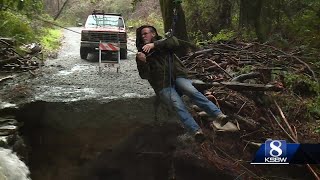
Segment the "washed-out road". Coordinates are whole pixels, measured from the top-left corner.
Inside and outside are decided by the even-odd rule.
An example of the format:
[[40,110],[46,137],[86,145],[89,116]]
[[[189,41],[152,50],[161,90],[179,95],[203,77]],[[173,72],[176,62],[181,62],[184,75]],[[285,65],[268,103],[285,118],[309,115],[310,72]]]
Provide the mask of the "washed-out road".
[[35,71],[33,75],[17,75],[14,79],[3,83],[3,89],[1,93],[2,106],[8,106],[8,104],[23,101],[65,102],[94,99],[95,100],[108,101],[113,99],[124,98],[151,97],[154,93],[147,81],[140,79],[136,66],[135,59],[135,40],[132,36],[128,38],[128,59],[120,61],[120,71],[117,73],[116,67],[104,67],[100,76],[99,72],[98,54],[89,54],[87,61],[80,58],[80,34],[72,31],[81,32],[81,27],[71,27],[73,31],[63,30],[63,36],[61,48],[56,59],[50,59],[46,60],[43,67]]

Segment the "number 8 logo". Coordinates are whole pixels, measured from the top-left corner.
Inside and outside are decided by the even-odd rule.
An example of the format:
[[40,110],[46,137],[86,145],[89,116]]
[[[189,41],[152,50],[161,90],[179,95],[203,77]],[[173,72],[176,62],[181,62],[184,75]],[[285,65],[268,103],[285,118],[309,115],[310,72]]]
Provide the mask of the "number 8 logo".
[[[272,141],[270,144],[270,148],[271,148],[269,152],[269,154],[273,157],[278,157],[282,155],[282,149],[280,148],[282,145],[282,143],[280,141],[276,140]],[[274,153],[275,152],[277,153]]]

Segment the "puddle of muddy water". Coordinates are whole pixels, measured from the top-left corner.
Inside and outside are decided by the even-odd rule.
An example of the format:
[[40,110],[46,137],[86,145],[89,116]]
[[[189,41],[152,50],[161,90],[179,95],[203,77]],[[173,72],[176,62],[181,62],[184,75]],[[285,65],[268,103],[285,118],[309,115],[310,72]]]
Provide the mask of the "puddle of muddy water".
[[11,108],[16,108],[17,107],[16,104],[8,103],[9,102],[4,102],[0,101],[0,109]]
[[46,86],[42,86],[41,89],[47,89],[47,91],[43,91],[35,96],[35,100],[50,99],[56,99],[66,102],[70,101],[71,102],[88,99],[95,97],[97,93],[96,93],[94,88],[80,88],[76,86],[64,86],[56,87]]
[[87,64],[79,64],[74,66],[69,70],[63,70],[58,72],[57,75],[64,76],[69,75],[74,73],[78,73],[82,71],[85,71],[89,69],[94,69],[98,68],[93,65]]

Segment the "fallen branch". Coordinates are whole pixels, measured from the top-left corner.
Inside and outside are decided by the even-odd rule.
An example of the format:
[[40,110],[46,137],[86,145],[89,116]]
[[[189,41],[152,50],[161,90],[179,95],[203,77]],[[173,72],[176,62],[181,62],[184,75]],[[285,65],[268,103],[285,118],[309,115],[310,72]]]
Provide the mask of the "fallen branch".
[[231,81],[238,82],[243,82],[244,80],[257,78],[260,77],[260,73],[256,72],[252,72],[247,74],[242,74],[238,76],[233,78]]
[[295,141],[294,137],[291,136],[280,123],[277,119],[275,115],[274,115],[270,109],[268,110],[271,115],[277,123],[278,125],[289,138],[294,142],[295,142]]
[[[283,112],[276,101],[274,100],[275,103],[279,111],[282,118],[285,122],[285,123],[287,126],[291,134],[292,135],[287,134],[289,133],[287,132],[283,129],[286,133],[286,134],[290,136],[290,138],[294,141],[292,142],[299,143],[297,135],[292,129],[288,121],[287,122],[287,118],[284,116]],[[311,172],[314,177],[318,180],[320,180],[320,178],[317,173],[310,165],[311,164],[306,164],[308,168]],[[280,123],[279,124],[278,122],[279,126],[281,126]]]
[[231,78],[233,77],[226,71],[217,63],[214,61],[213,61],[216,66],[221,70],[228,76]]
[[213,87],[214,86],[224,86],[230,89],[238,91],[282,91],[284,87],[280,87],[275,85],[266,84],[268,85],[260,84],[251,84],[247,83],[229,82],[219,82],[205,83],[202,81],[195,81],[192,83],[196,88],[203,89],[208,89]]
[[[239,163],[236,164],[240,165],[247,173],[248,171],[248,174],[250,174],[254,177],[258,179],[267,179],[265,178],[264,178],[260,176],[259,176],[252,171],[248,169],[248,168]],[[232,160],[236,163],[237,161],[224,151],[218,147],[216,147],[217,149],[227,157]]]
[[245,140],[242,141],[249,143],[247,144],[249,144],[253,145],[257,147],[259,147],[263,144],[262,143],[258,143]]
[[213,49],[206,49],[204,50],[198,51],[192,54],[187,60],[188,61],[193,59],[197,56],[201,54],[208,53],[213,51]]
[[298,61],[302,64],[307,67],[307,69],[311,72],[313,77],[316,82],[317,80],[316,76],[314,72],[307,63],[295,56],[289,54],[281,50],[269,45],[263,44],[260,45],[265,46],[273,49],[278,51],[282,53],[288,57],[291,57]]
[[1,78],[0,81],[0,82],[10,79],[12,79],[16,76],[6,76],[8,77]]
[[234,115],[233,113],[232,118],[234,118],[246,123],[247,124],[255,128],[258,127],[256,126],[260,124],[252,119],[246,118],[245,118],[239,115],[235,114]]
[[276,106],[277,107],[279,112],[281,116],[288,128],[291,134],[291,136],[292,134],[297,144],[298,140],[297,134],[292,130],[292,129],[283,112],[276,101],[274,99],[274,102]]
[[236,114],[238,115],[241,111],[247,102],[244,102]]
[[15,56],[10,56],[6,59],[1,59],[0,62],[0,66],[3,65],[10,63],[14,63],[17,59],[19,57]]
[[0,38],[0,47],[5,47],[6,48],[11,47],[15,44],[15,40],[12,38]]

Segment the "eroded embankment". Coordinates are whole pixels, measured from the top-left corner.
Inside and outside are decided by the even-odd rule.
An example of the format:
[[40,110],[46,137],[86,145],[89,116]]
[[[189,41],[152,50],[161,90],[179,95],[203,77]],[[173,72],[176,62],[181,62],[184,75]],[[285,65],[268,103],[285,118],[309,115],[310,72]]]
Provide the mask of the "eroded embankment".
[[272,177],[285,177],[297,179],[311,178],[304,167],[290,166],[275,167],[265,166],[254,167],[248,163],[236,160],[243,159],[251,160],[257,148],[245,145],[241,142],[239,133],[215,133],[205,127],[205,132],[208,140],[201,144],[194,141],[192,136],[188,136],[176,117],[169,115],[167,110],[161,108],[158,114],[159,121],[155,122],[154,115],[153,98],[129,98],[105,102],[91,100],[65,103],[59,102],[33,102],[22,106],[18,109],[2,111],[1,115],[6,114],[14,115],[18,122],[23,124],[20,128],[19,133],[24,139],[24,146],[18,150],[29,168],[32,180],[67,179],[76,180],[80,179],[113,180],[138,180],[142,179],[151,180],[173,179],[177,180],[216,179],[233,179],[238,176],[244,179],[262,174]]
[[27,146],[25,156],[25,160],[31,172],[32,180],[55,179],[113,179],[117,180],[126,179],[145,179],[149,180],[158,179],[209,179],[213,177],[230,178],[226,171],[212,171],[212,168],[202,167],[186,159],[187,155],[180,150],[184,147],[197,145],[191,137],[185,135],[185,131],[179,124],[175,116],[169,115],[167,110],[160,108],[158,115],[159,121],[155,122],[154,115],[153,98],[115,100],[111,102],[87,101],[81,101],[69,103],[35,102],[24,105],[15,112],[16,119],[23,124],[20,132],[24,139]]

